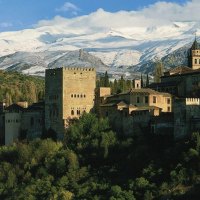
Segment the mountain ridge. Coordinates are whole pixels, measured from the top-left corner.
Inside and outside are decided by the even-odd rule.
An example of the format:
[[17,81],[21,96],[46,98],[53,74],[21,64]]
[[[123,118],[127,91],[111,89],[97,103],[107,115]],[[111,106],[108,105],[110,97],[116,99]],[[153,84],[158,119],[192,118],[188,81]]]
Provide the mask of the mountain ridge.
[[[156,25],[143,26],[127,24],[122,27],[115,23],[110,27],[108,22],[98,24],[94,24],[101,18],[107,18],[111,15],[103,10],[100,10],[87,16],[78,17],[71,20],[59,17],[55,18],[54,21],[46,22],[42,22],[34,28],[13,32],[4,32],[0,33],[0,69],[21,71],[23,73],[27,73],[39,75],[44,75],[45,68],[52,67],[60,67],[64,65],[68,65],[73,66],[78,65],[83,66],[85,61],[85,65],[93,65],[97,64],[97,72],[107,71],[111,74],[121,73],[122,74],[128,72],[132,73],[141,72],[143,73],[152,72],[155,58],[162,59],[167,68],[178,65],[186,64],[185,58],[179,56],[185,56],[185,48],[189,48],[194,38],[194,32],[200,35],[200,22],[171,22],[164,25]],[[85,55],[85,60],[80,60],[77,52],[83,51]],[[88,59],[92,61],[90,63]]]

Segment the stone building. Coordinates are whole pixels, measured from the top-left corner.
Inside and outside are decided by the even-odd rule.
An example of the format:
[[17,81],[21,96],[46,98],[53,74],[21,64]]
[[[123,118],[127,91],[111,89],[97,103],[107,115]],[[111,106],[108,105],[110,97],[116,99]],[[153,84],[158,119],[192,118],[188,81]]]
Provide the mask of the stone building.
[[176,98],[174,104],[174,135],[175,139],[180,139],[191,134],[193,132],[200,131],[200,99],[198,98]]
[[25,137],[29,139],[31,139],[39,137],[43,134],[44,130],[44,109],[44,102],[36,102],[38,103],[34,103],[25,109],[23,110],[21,122],[21,132],[23,135],[23,137]]
[[131,89],[130,91],[123,93],[107,96],[105,103],[110,103],[118,101],[124,101],[126,104],[131,105],[138,107],[142,107],[153,106],[160,108],[161,108],[162,112],[172,112],[172,98],[171,94],[167,93],[160,92],[147,88],[142,88],[140,89]]
[[[44,130],[44,102],[41,102],[35,103],[28,107],[26,102],[24,103],[20,102],[20,103],[13,104],[5,108],[3,112],[0,113],[0,143],[2,144],[9,145],[18,140],[27,138],[30,139],[38,137],[42,137],[41,136]],[[24,107],[23,107],[19,105],[24,105]]]
[[149,85],[149,88],[159,91],[164,92],[168,92],[178,97],[196,97],[200,96],[200,45],[198,44],[196,38],[191,48],[189,49],[188,54],[188,66],[179,66],[164,73],[164,74],[161,78],[161,83],[153,83]]
[[172,99],[171,94],[158,92],[147,88],[141,88],[137,89],[132,89],[128,92],[112,95],[110,95],[108,91],[105,96],[100,96],[101,87],[98,90],[97,97],[100,97],[101,101],[99,101],[99,117],[108,117],[114,130],[119,133],[127,135],[136,134],[142,133],[149,125],[150,120],[151,116],[159,116],[161,112],[167,112],[171,113],[173,108],[172,107]]
[[61,68],[50,69],[46,70],[45,85],[45,125],[47,130],[52,129],[57,132],[62,139],[62,137],[65,129],[68,125],[69,121],[74,118],[78,118],[84,112],[89,112],[93,109],[94,105],[95,94],[96,80],[96,73],[95,68],[76,68],[65,67]]

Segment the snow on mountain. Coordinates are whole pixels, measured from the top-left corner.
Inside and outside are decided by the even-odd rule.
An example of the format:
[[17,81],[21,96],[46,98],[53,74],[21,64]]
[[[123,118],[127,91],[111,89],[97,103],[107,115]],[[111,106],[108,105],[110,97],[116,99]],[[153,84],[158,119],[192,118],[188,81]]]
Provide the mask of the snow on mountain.
[[[112,73],[120,71],[121,72],[148,71],[148,63],[153,61],[155,57],[163,58],[177,50],[185,46],[189,47],[194,38],[194,32],[200,33],[200,22],[178,22],[157,23],[153,24],[149,18],[148,25],[140,15],[143,24],[138,23],[135,12],[126,12],[110,13],[100,9],[89,15],[68,19],[60,17],[56,17],[52,20],[39,22],[33,29],[29,29],[13,32],[4,32],[0,33],[0,69],[23,71],[23,73],[42,75],[47,67],[60,67],[65,65],[76,66],[93,66],[97,64],[97,71],[102,72],[106,69]],[[84,49],[82,54],[84,59],[80,58],[80,49]],[[127,20],[122,20],[122,18]]]

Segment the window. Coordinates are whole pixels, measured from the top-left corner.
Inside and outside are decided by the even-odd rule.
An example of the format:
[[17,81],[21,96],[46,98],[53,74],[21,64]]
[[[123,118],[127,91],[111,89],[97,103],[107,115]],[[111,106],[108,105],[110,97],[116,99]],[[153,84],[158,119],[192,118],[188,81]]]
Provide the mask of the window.
[[35,125],[34,124],[34,119],[35,118],[31,117],[30,122],[31,126]]
[[71,98],[73,98],[73,94],[71,94]]
[[84,98],[86,98],[86,95],[84,93]]
[[197,59],[195,59],[195,64],[197,64]]
[[71,110],[71,115],[74,115],[74,110]]
[[145,103],[148,103],[149,99],[148,100],[148,96],[145,96]]
[[157,100],[156,96],[153,96],[153,103],[156,103],[157,101]]
[[75,99],[76,98],[76,94],[74,94]]
[[170,107],[167,107],[167,111],[170,112]]
[[137,97],[137,103],[140,103],[140,97]]
[[77,115],[80,115],[80,110],[77,110]]
[[167,104],[170,104],[171,103],[170,98],[167,98]]

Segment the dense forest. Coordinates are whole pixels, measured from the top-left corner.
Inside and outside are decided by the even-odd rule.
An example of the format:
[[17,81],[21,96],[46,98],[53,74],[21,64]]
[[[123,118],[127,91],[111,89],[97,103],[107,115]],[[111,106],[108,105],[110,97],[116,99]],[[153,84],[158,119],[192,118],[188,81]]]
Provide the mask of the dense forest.
[[[165,136],[155,136],[148,133],[127,137],[117,135],[111,129],[107,119],[98,119],[94,114],[84,114],[80,119],[73,122],[70,126],[66,133],[63,141],[56,141],[55,135],[53,139],[36,139],[32,141],[21,141],[11,146],[5,146],[0,148],[0,199],[21,200],[41,200],[45,199],[60,200],[128,200],[175,199],[179,200],[183,199],[192,200],[199,199],[200,193],[200,137],[199,133],[195,133],[186,139],[181,141],[173,141],[173,138]],[[49,133],[48,137],[53,136]]]
[[44,78],[41,77],[29,76],[24,75],[17,72],[8,72],[0,70],[0,101],[4,101],[9,105],[16,102],[21,101],[27,101],[30,103],[32,103],[44,98]]

